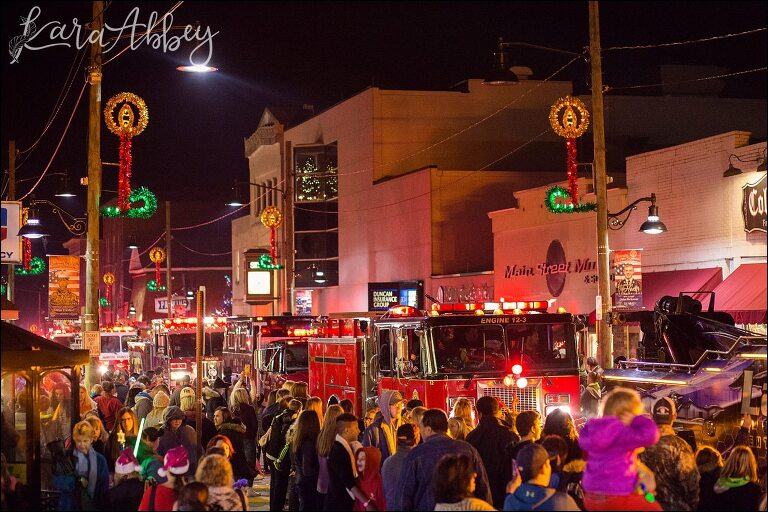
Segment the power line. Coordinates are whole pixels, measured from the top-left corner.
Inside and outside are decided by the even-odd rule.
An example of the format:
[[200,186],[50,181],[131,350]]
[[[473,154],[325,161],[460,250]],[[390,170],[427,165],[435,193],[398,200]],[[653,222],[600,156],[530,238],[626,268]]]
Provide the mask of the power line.
[[616,90],[634,89],[654,87],[687,83],[723,78],[741,75],[763,71],[766,71],[767,67],[765,67],[717,75],[679,81],[650,84],[627,86],[614,87],[608,86],[603,87],[605,93]]
[[621,46],[602,48],[602,51],[624,50],[647,49],[676,46],[681,45],[692,44],[715,41],[733,37],[743,36],[759,32],[766,31],[766,26],[737,33],[732,33],[709,37],[691,40],[663,43],[629,46]]

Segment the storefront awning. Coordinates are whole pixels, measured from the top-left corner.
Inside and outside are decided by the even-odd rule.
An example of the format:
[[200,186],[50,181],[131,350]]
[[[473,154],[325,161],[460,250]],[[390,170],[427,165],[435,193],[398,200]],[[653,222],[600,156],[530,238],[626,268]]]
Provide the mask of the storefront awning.
[[1,313],[2,320],[6,321],[19,319],[19,310],[17,306],[3,296],[2,299],[2,309]]
[[766,282],[768,265],[763,263],[743,264],[736,268],[720,285],[715,288],[715,309],[727,312],[732,315],[737,324],[765,324],[767,316],[766,312],[767,306],[766,294],[768,289]]
[[[643,273],[642,279],[643,283],[643,303],[646,309],[653,309],[657,301],[664,296],[676,297],[682,292],[712,291],[723,281],[721,267],[710,268]],[[693,295],[693,297],[703,302],[708,298],[707,294]]]

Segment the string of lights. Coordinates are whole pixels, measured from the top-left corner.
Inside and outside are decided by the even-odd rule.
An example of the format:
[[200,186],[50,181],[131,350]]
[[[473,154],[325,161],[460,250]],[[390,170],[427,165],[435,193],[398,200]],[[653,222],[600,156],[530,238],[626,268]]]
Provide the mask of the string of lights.
[[[551,128],[548,128],[502,156],[477,169],[469,171],[465,176],[460,177],[453,181],[438,187],[432,188],[429,191],[396,201],[391,203],[353,210],[339,210],[339,213],[353,213],[378,209],[393,206],[422,197],[426,196],[437,190],[450,187],[454,187],[458,182],[471,177],[478,172],[482,172],[496,163],[521,150],[541,137],[551,131]],[[316,210],[295,205],[294,208],[300,210],[315,213],[329,213],[321,210]]]
[[66,135],[67,134],[73,118],[88,83],[84,83],[77,100],[60,139],[47,165],[35,184],[33,186],[26,194],[18,198],[19,201],[23,200],[33,193],[36,188],[40,183],[50,168],[53,161],[57,154]]
[[195,250],[186,245],[176,238],[173,240],[182,247],[191,252],[199,255],[215,257],[220,256],[232,255],[232,251],[225,252],[221,253],[207,253]]
[[604,86],[604,93],[617,90],[634,89],[655,87],[702,81],[735,76],[758,72],[762,71],[766,71],[767,67],[762,67],[741,71],[691,79],[679,81],[650,84],[627,86],[611,87],[613,86]]
[[607,51],[622,50],[648,49],[700,43],[747,35],[759,32],[766,31],[767,27],[758,28],[736,33],[732,33],[709,37],[691,40],[663,43],[629,46],[621,46],[602,48],[603,52]]

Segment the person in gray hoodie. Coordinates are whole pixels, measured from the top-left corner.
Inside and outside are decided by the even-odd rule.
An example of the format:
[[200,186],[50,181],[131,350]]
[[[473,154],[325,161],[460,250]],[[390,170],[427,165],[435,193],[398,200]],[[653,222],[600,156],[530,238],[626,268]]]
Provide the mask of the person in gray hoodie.
[[362,442],[363,446],[369,446],[378,448],[381,452],[382,456],[382,465],[392,455],[396,453],[396,434],[399,427],[402,422],[401,417],[404,401],[400,392],[392,390],[383,390],[379,398],[378,403],[380,408],[381,416],[365,429],[362,436]]
[[403,424],[397,430],[397,449],[395,454],[389,457],[383,464],[381,470],[381,475],[383,490],[385,498],[385,503],[394,503],[398,479],[402,469],[404,459],[416,444],[416,438],[414,426],[411,424]]

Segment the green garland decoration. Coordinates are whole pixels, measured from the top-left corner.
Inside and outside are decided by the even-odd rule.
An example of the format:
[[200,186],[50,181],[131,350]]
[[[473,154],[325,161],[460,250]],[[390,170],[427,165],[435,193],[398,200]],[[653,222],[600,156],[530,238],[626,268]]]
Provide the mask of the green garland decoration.
[[258,268],[262,270],[275,270],[282,269],[284,265],[273,263],[271,256],[267,252],[261,255],[257,264]]
[[110,304],[106,298],[107,297],[101,297],[99,300],[99,305],[102,307],[109,307],[110,305]]
[[564,202],[558,203],[556,199],[565,199],[570,200],[571,196],[568,190],[560,186],[554,186],[547,190],[546,197],[544,203],[547,209],[552,213],[558,214],[563,213],[584,213],[592,211],[596,211],[597,207],[596,203],[581,203],[575,206],[570,202]]
[[[158,203],[155,195],[146,187],[139,187],[132,190],[129,199],[130,208],[122,213],[117,206],[106,206],[100,209],[102,217],[114,218],[122,216],[130,218],[151,218],[157,210]],[[142,206],[135,206],[134,203],[142,202]]]
[[166,291],[167,289],[165,285],[159,286],[158,288],[158,285],[155,279],[152,279],[147,282],[147,289],[152,292],[162,291]]
[[0,295],[5,296],[7,291],[7,287],[5,283],[1,283],[3,284],[0,284]]
[[15,271],[16,275],[22,276],[35,275],[40,275],[45,271],[46,267],[45,261],[39,257],[32,257],[30,260],[30,269],[26,270],[23,266],[16,267]]

